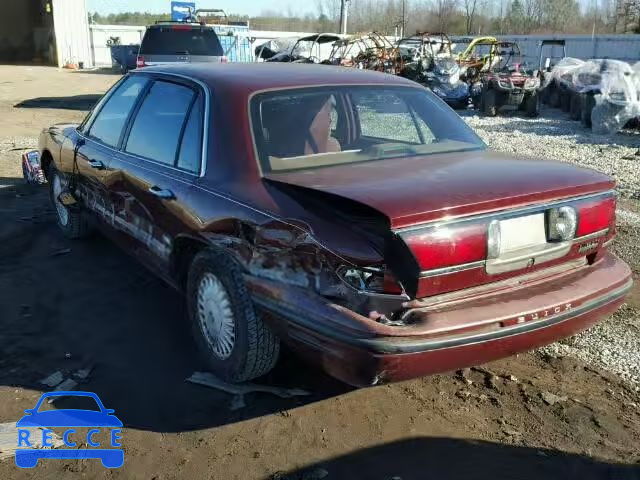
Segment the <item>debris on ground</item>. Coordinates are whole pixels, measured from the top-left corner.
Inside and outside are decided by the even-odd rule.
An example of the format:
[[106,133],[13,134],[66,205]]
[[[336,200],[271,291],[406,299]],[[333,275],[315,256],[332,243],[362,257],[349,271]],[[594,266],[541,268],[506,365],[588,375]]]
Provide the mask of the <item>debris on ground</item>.
[[52,388],[55,387],[61,383],[64,379],[63,375],[61,371],[57,371],[45,378],[40,380],[39,383],[40,383],[47,386]]
[[[16,426],[16,422],[9,422],[5,423],[0,423],[0,460],[12,457],[17,449],[18,428]],[[43,429],[39,427],[21,427],[20,430],[29,430],[30,434],[29,439],[31,446],[30,448],[38,449],[42,448],[42,436],[39,432]],[[52,448],[56,448],[63,445],[63,441],[59,436],[52,432],[51,437]]]
[[[40,381],[40,383],[51,387],[55,387],[53,391],[71,391],[80,383],[86,381],[93,369],[93,366],[89,366],[75,371],[65,380],[61,371],[57,371]],[[50,397],[47,401],[50,405],[62,397]]]
[[51,256],[58,256],[65,255],[71,253],[71,248],[64,248],[66,249],[61,249],[56,251],[51,254]]
[[191,383],[202,385],[223,391],[235,395],[231,402],[230,409],[235,410],[242,408],[246,405],[244,398],[244,394],[260,392],[263,393],[269,393],[284,398],[290,398],[296,396],[307,396],[311,393],[301,389],[293,388],[276,387],[249,383],[237,384],[228,383],[218,378],[214,375],[208,372],[195,372],[185,380]]
[[549,405],[553,405],[557,403],[562,403],[567,401],[569,397],[565,396],[559,396],[555,394],[551,393],[547,391],[543,391],[540,395],[542,399],[545,403]]

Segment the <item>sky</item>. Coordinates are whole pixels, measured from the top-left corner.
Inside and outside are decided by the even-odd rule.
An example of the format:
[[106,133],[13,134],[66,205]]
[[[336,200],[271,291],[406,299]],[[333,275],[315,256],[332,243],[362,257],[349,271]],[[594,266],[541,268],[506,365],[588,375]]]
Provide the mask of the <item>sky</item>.
[[[265,10],[286,12],[289,7],[294,14],[315,10],[315,2],[310,1],[302,2],[294,0],[195,0],[197,8],[222,8],[227,13],[258,15]],[[159,13],[165,12],[170,13],[171,0],[86,0],[88,11],[93,12],[97,11],[101,14],[115,13],[127,11],[137,11]]]

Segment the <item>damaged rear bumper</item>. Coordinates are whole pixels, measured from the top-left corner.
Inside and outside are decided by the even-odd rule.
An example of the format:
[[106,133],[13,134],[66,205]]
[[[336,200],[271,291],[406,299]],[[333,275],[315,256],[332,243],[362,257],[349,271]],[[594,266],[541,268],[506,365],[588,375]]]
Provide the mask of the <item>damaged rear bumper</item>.
[[521,283],[492,295],[485,294],[424,308],[414,313],[416,320],[403,328],[379,324],[307,290],[255,277],[246,277],[256,305],[267,313],[268,321],[281,338],[296,351],[335,377],[347,383],[358,386],[408,379],[470,366],[505,357],[556,341],[589,327],[618,308],[632,285],[631,273],[627,265],[612,254],[607,254],[597,263],[577,269],[559,277],[531,283]]

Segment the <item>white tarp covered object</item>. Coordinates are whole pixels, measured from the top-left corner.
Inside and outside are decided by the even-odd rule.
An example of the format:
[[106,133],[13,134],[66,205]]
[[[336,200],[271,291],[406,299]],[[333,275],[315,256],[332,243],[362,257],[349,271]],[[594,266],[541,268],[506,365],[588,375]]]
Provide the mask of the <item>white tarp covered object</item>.
[[618,131],[630,120],[640,116],[640,62],[633,65],[623,61],[608,59],[595,59],[584,61],[569,57],[560,61],[553,69],[550,76],[545,79],[545,86],[553,79],[567,86],[576,93],[594,93],[595,105],[591,113],[592,130],[596,133],[612,133]]

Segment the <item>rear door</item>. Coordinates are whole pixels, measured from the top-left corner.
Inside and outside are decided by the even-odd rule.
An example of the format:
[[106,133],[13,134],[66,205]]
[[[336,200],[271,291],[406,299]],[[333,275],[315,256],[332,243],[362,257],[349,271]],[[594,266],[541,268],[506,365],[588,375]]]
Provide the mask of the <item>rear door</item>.
[[116,180],[108,185],[109,195],[122,224],[123,238],[136,256],[159,274],[168,277],[170,256],[175,238],[180,234],[195,231],[201,223],[189,207],[192,187],[201,172],[204,155],[203,139],[206,92],[197,84],[171,77],[155,76],[144,98],[138,105],[125,134],[121,151],[112,164]]
[[211,27],[187,24],[153,26],[148,28],[141,44],[139,56],[145,65],[154,65],[166,63],[187,62],[220,62],[223,56],[223,49],[216,33]]

